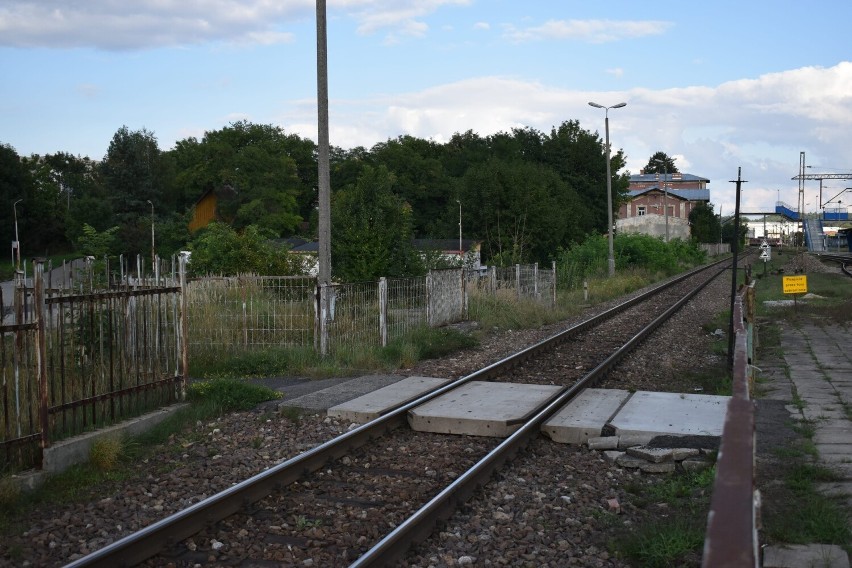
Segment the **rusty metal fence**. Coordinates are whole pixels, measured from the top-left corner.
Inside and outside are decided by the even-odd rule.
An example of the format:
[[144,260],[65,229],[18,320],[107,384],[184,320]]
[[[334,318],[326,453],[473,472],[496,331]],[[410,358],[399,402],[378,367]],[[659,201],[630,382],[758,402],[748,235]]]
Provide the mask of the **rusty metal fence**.
[[109,288],[95,289],[94,263],[90,261],[78,275],[78,284],[68,287],[60,272],[50,287],[53,276],[45,277],[43,261],[35,260],[30,281],[19,272],[15,289],[14,322],[0,324],[0,358],[3,417],[0,421],[0,470],[39,467],[43,449],[60,439],[123,420],[182,399],[184,395],[187,359],[181,288],[139,277],[122,279],[111,278],[105,265],[104,281],[114,280]]

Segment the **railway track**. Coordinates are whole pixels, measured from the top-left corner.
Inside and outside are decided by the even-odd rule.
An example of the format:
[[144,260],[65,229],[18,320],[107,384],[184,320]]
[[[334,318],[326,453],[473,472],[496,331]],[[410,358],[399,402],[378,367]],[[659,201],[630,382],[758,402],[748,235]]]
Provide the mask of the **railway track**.
[[[219,556],[218,562],[236,565],[299,564],[308,559],[316,566],[364,566],[387,565],[402,557],[412,544],[425,538],[439,520],[447,518],[455,508],[489,480],[495,471],[538,437],[541,424],[580,391],[595,382],[720,271],[718,265],[689,273],[496,363],[460,379],[413,402],[392,409],[380,418],[350,431],[79,560],[68,566],[165,565],[204,564],[210,560],[209,550],[197,543],[230,543],[240,554]],[[563,388],[506,440],[418,433],[405,427],[407,411],[471,380],[505,381],[542,384],[557,384]],[[405,457],[413,445],[430,456],[428,464]]]
[[822,261],[834,262],[838,264],[842,272],[846,275],[852,277],[852,256],[845,255],[817,254],[816,257]]

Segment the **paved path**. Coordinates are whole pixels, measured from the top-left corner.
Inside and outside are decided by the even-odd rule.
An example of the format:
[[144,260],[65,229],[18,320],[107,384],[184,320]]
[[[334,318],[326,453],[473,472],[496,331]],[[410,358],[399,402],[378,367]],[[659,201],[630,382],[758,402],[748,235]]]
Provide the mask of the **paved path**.
[[[837,472],[841,479],[836,482],[819,484],[822,492],[846,503],[852,509],[852,418],[852,325],[827,324],[822,326],[807,322],[782,327],[781,344],[785,363],[789,371],[789,383],[775,386],[780,394],[793,385],[797,396],[787,408],[794,419],[811,421],[815,430],[813,440],[817,449],[819,462]],[[850,566],[847,553],[837,546],[815,544],[806,546],[770,546],[764,552],[764,568],[806,568],[811,567],[846,568]]]
[[[76,259],[67,263],[64,269],[61,263],[50,271],[46,271],[44,276],[47,282],[51,283],[54,287],[66,287],[70,285],[71,278],[75,271],[81,269],[85,266],[83,259]],[[14,280],[0,282],[0,291],[2,294],[2,305],[0,305],[0,323],[9,325],[14,323],[13,305],[14,303]],[[32,265],[27,262],[27,285],[32,287]]]

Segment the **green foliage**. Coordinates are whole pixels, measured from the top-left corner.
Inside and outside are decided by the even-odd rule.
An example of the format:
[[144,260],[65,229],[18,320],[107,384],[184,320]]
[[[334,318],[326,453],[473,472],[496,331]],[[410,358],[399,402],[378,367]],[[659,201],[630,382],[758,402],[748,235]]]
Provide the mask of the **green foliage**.
[[320,358],[312,348],[271,348],[261,350],[228,352],[223,350],[201,351],[195,353],[190,362],[192,376],[218,378],[241,378],[304,374],[310,368],[317,365]]
[[389,360],[396,359],[392,355],[396,352],[405,352],[405,345],[414,345],[417,360],[439,358],[451,353],[476,346],[478,342],[474,337],[450,328],[435,328],[421,327],[405,337],[391,343],[385,351],[390,354]]
[[250,410],[261,403],[281,398],[281,393],[268,388],[250,384],[239,380],[219,378],[192,383],[189,388],[187,394],[188,401],[197,402],[203,401],[219,408],[223,412]]
[[[641,268],[653,274],[673,275],[687,268],[701,264],[705,261],[706,255],[696,243],[673,239],[667,244],[660,239],[645,235],[617,235],[614,241],[614,254],[617,271]],[[585,280],[604,277],[607,273],[608,245],[606,237],[592,235],[582,242],[566,250],[560,250],[557,256],[557,271],[560,288],[577,288]]]
[[663,519],[641,526],[634,531],[622,537],[622,542],[618,543],[617,547],[624,556],[636,562],[638,566],[653,568],[663,568],[688,565],[687,558],[691,556],[697,556],[704,543],[704,527],[697,522],[679,518],[673,519]]
[[269,240],[274,235],[269,231],[253,225],[247,226],[239,233],[227,224],[214,222],[197,233],[189,247],[192,255],[189,267],[191,272],[196,275],[210,274],[223,275],[234,275],[252,273],[267,275],[289,275],[302,274],[304,270],[302,257],[288,253],[286,249],[272,245]]
[[314,201],[314,189],[316,185],[316,164],[313,154],[313,144],[294,135],[286,135],[279,126],[253,124],[246,121],[238,121],[220,130],[206,132],[201,142],[193,138],[178,142],[172,155],[179,172],[174,180],[179,192],[195,200],[210,188],[221,195],[218,210],[220,217],[232,223],[237,230],[253,225],[272,231],[275,237],[293,235],[304,215],[309,214]]
[[700,243],[716,243],[720,235],[721,228],[719,219],[714,213],[713,205],[701,201],[698,205],[693,208],[689,215],[689,220],[692,239]]
[[377,168],[365,166],[355,185],[342,190],[335,194],[332,209],[332,268],[337,279],[349,282],[372,281],[382,277],[400,277],[424,274],[424,266],[412,243],[413,234],[411,208],[392,192],[394,178],[384,165]]
[[89,255],[94,257],[100,259],[114,252],[113,248],[116,242],[116,234],[119,230],[118,226],[112,227],[104,231],[99,232],[93,227],[84,223],[82,230],[82,234],[78,239],[80,251],[85,255]]
[[[644,168],[644,172],[647,174],[666,174],[679,173],[679,172],[674,159],[664,152],[658,151],[653,154]],[[660,160],[664,163],[658,163],[657,160]]]

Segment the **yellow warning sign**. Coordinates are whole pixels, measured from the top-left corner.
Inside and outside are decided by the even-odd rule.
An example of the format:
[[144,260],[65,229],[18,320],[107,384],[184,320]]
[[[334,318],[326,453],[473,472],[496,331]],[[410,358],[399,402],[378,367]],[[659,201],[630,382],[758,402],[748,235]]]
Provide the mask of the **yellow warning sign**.
[[794,276],[783,276],[783,293],[790,294],[807,293],[807,279],[806,275],[798,275]]

